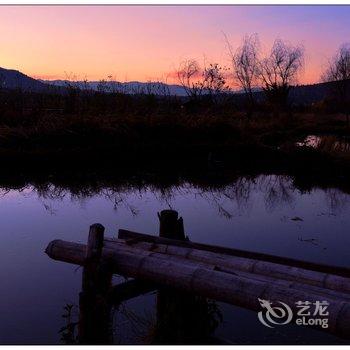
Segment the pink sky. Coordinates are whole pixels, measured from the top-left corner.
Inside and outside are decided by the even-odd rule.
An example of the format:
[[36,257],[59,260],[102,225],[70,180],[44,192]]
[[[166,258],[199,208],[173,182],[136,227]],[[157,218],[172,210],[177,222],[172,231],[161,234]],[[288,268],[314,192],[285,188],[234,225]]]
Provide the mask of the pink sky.
[[294,44],[303,44],[306,51],[306,67],[300,82],[318,82],[322,68],[341,43],[350,41],[350,6],[163,6],[0,6],[0,67],[17,69],[31,76],[49,79],[65,78],[73,72],[78,79],[98,80],[111,75],[120,80],[137,80],[142,81],[164,78],[178,67],[182,60],[192,58],[229,65],[229,61],[223,33],[227,35],[234,48],[245,34],[258,33],[264,48],[268,49],[275,38],[279,37]]

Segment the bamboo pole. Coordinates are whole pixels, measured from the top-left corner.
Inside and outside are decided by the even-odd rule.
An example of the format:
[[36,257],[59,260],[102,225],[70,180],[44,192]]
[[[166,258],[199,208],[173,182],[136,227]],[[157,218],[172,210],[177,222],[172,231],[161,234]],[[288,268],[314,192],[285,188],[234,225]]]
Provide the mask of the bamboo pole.
[[[168,259],[172,256],[176,256],[191,260],[201,264],[213,265],[217,269],[227,272],[231,270],[235,273],[239,271],[270,277],[276,279],[289,281],[304,284],[308,284],[316,287],[325,288],[344,293],[350,293],[350,278],[340,276],[328,273],[317,272],[290,266],[251,259],[221,254],[195,249],[170,245],[142,242],[133,242],[128,246],[132,249],[137,249],[166,255]],[[107,239],[104,246],[114,249],[118,249],[117,246],[123,245],[125,241],[119,240],[113,240]]]
[[[283,287],[263,281],[259,281],[233,274],[199,267],[194,264],[185,264],[175,261],[170,261],[136,253],[131,253],[122,249],[112,250],[105,247],[102,252],[102,259],[108,261],[114,273],[141,279],[181,290],[198,294],[213,299],[225,302],[257,311],[261,309],[258,299],[264,299],[273,302],[284,301],[296,312],[296,302],[301,301],[326,301],[330,304],[328,308],[329,314],[329,327],[323,330],[346,338],[350,336],[350,303],[325,296],[321,298],[319,294]],[[57,240],[50,243],[46,251],[49,256],[54,259],[79,264],[84,264],[84,257],[85,245]]]
[[216,253],[251,259],[259,260],[278,264],[292,266],[320,272],[333,274],[346,277],[350,277],[350,270],[349,268],[316,263],[277,256],[268,254],[253,252],[237,249],[199,243],[166,238],[120,229],[118,232],[118,238],[132,242],[136,242],[138,241],[175,246],[179,247],[190,248]]
[[[110,241],[105,241],[105,249],[110,249],[113,251],[122,249],[131,254],[135,253],[141,256],[153,256],[153,257],[169,261],[173,261],[185,265],[202,267],[208,269],[229,273],[253,279],[261,280],[270,283],[274,283],[280,285],[282,285],[287,288],[300,289],[306,291],[310,291],[316,294],[327,295],[333,298],[336,298],[341,300],[345,300],[349,298],[349,294],[345,293],[345,292],[327,288],[313,284],[307,284],[306,282],[302,283],[295,280],[291,281],[283,278],[278,278],[265,274],[256,274],[233,268],[223,267],[225,266],[219,266],[207,263],[191,261],[190,259],[183,259],[179,256],[170,255],[159,253],[149,250],[140,249],[127,245],[121,241],[117,242],[113,240],[112,244]],[[70,257],[68,253],[67,255],[68,262],[77,263],[74,261],[69,261]],[[71,251],[68,245],[67,249],[67,253]],[[148,243],[140,242],[144,245],[148,245]],[[333,276],[337,278],[339,276]]]
[[324,295],[341,300],[350,300],[350,294],[326,288],[320,287],[310,284],[298,282],[291,280],[278,278],[266,275],[252,273],[230,267],[220,266],[206,262],[198,262],[190,259],[186,259],[184,256],[159,253],[149,248],[150,244],[145,242],[140,242],[141,246],[140,248],[139,244],[130,246],[119,240],[120,241],[105,241],[105,248],[113,250],[120,249],[120,247],[127,252],[147,256],[151,256],[168,261],[172,261],[187,265],[202,267],[211,270],[220,271],[252,279],[258,280],[288,288],[299,289],[308,292],[312,292],[316,294]]

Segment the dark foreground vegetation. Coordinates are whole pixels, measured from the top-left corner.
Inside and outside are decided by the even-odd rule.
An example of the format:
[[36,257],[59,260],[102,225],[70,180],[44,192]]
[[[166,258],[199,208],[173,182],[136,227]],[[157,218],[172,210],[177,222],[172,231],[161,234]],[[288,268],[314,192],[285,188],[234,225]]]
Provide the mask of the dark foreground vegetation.
[[[348,124],[341,113],[331,113],[322,106],[292,108],[277,114],[264,104],[255,107],[254,115],[248,119],[238,100],[230,95],[224,96],[220,104],[203,99],[197,103],[178,97],[161,97],[153,95],[123,95],[94,92],[78,92],[76,96],[57,94],[53,95],[3,91],[0,95],[2,100],[0,119],[0,157],[3,169],[2,173],[35,171],[51,173],[57,171],[110,168],[120,172],[123,167],[163,169],[169,167],[202,169],[206,167],[239,169],[243,171],[298,172],[315,176],[346,175],[350,172],[350,154],[347,148],[340,148],[336,145],[350,136]],[[297,145],[309,135],[328,135],[327,144],[319,144],[314,147]],[[19,100],[22,106],[19,110]]]
[[[141,182],[149,174],[171,173],[163,181],[175,182],[180,179],[208,182],[220,173],[236,174],[271,173],[289,174],[304,177],[303,181],[333,183],[337,185],[344,182],[350,173],[350,155],[346,140],[350,136],[348,125],[341,114],[328,114],[316,110],[285,112],[276,117],[269,111],[257,111],[253,119],[247,120],[244,113],[231,107],[219,108],[205,105],[197,111],[189,112],[183,106],[182,101],[155,101],[153,109],[142,100],[148,97],[120,96],[127,101],[133,101],[132,110],[99,113],[71,113],[52,111],[25,111],[20,115],[2,115],[1,124],[0,154],[2,166],[2,178],[21,183],[29,179],[41,182],[48,178],[59,182],[69,178],[74,182],[93,182],[96,176],[106,181],[125,180],[138,177]],[[302,142],[309,135],[326,135],[312,146]],[[145,104],[150,109],[148,113],[143,112]],[[94,98],[110,98],[98,95]]]

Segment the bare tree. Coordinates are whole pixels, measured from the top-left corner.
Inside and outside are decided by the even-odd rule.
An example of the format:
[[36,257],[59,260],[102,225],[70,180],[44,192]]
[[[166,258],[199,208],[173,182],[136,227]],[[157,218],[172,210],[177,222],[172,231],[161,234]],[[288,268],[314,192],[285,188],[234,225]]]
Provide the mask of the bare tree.
[[249,108],[249,116],[254,108],[255,102],[253,91],[258,82],[258,74],[259,60],[260,44],[259,39],[257,34],[252,34],[254,35],[246,36],[243,38],[241,46],[233,53],[232,48],[227,41],[229,49],[232,63],[234,77],[235,81],[245,93],[247,95]]
[[210,63],[209,66],[204,68],[203,75],[203,80],[202,84],[205,93],[209,95],[212,102],[218,102],[218,100],[224,93],[229,91],[229,87],[226,83],[225,72],[227,69],[221,66],[217,63]]
[[304,50],[302,46],[292,46],[285,43],[278,38],[274,43],[269,56],[260,61],[258,69],[258,74],[262,83],[262,87],[270,103],[271,103],[276,107],[284,108],[287,106],[289,93],[292,84],[297,82],[297,77],[304,65]]
[[350,104],[350,44],[343,44],[338,50],[334,57],[330,61],[327,68],[323,74],[322,80],[326,82],[334,82],[331,86],[333,91],[333,97],[336,101],[338,105],[346,117],[347,124],[349,124]]
[[208,98],[215,103],[221,98],[224,93],[229,91],[229,87],[226,83],[226,74],[227,68],[221,66],[217,63],[212,63],[202,68],[196,60],[187,60],[180,63],[180,68],[177,72],[179,82],[184,89],[188,97],[192,100],[198,100],[205,95]]
[[200,66],[196,60],[187,60],[182,62],[181,63],[179,69],[177,73],[179,82],[184,89],[187,95],[192,99],[197,99],[202,95],[204,87],[202,79],[203,75]]

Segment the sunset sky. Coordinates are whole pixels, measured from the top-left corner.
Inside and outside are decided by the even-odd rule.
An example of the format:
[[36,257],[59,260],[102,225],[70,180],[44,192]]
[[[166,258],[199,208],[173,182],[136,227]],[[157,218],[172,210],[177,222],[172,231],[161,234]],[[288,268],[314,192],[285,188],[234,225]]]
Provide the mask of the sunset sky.
[[305,46],[306,59],[305,71],[299,82],[317,82],[322,69],[341,43],[350,42],[350,6],[177,6],[11,6],[0,6],[0,67],[17,69],[31,76],[47,79],[63,79],[72,72],[80,79],[97,80],[112,75],[120,81],[135,80],[144,81],[164,78],[176,70],[182,60],[192,58],[229,65],[228,55],[223,32],[227,35],[233,47],[237,46],[245,34],[258,33],[264,49],[268,49],[277,37],[294,44],[301,44]]

